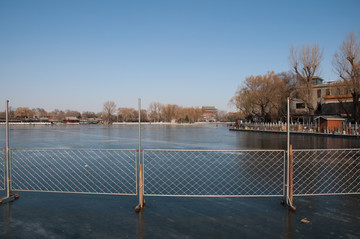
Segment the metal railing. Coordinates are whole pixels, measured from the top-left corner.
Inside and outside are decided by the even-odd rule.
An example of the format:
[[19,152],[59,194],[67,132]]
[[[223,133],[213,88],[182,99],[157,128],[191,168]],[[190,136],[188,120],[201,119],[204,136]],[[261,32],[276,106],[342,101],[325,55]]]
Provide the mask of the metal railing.
[[[127,150],[87,149],[24,149],[14,148],[9,150],[11,184],[10,189],[14,191],[25,191],[100,194],[127,195],[139,195],[139,189],[144,188],[144,196],[175,196],[208,197],[269,197],[274,196],[285,197],[287,190],[292,187],[294,196],[315,195],[360,194],[360,149],[353,149],[293,150],[293,176],[291,186],[288,182],[286,151],[282,150],[244,150],[240,151],[224,150]],[[5,190],[5,149],[0,149],[0,156],[0,189]],[[139,168],[145,177],[142,183],[138,173]]]
[[[222,196],[233,197],[285,196],[286,160],[286,151],[280,150],[254,150],[242,151],[220,150],[154,150],[142,150],[142,158],[144,166],[144,194],[148,196]],[[10,149],[11,173],[11,190],[18,191],[65,192],[80,193],[111,194],[126,195],[137,195],[139,153],[135,150],[56,149]],[[324,149],[322,150],[294,150],[293,162],[293,190],[295,196],[307,195],[356,194],[360,193],[360,149],[340,149],[334,150]],[[5,190],[5,149],[0,149],[0,189]]]
[[12,165],[12,173],[11,186],[13,191],[36,191],[47,192],[78,193],[106,194],[127,195],[137,195],[137,189],[136,185],[137,179],[137,157],[136,150],[116,150],[74,149],[11,149],[10,154]]
[[294,150],[294,195],[300,196],[305,195],[323,195],[346,194],[360,194],[360,149],[338,149],[334,150],[328,149],[324,150]]
[[285,152],[281,150],[239,151],[211,150],[144,150],[144,195],[167,196],[225,196],[229,197],[264,196],[284,196],[284,180]]

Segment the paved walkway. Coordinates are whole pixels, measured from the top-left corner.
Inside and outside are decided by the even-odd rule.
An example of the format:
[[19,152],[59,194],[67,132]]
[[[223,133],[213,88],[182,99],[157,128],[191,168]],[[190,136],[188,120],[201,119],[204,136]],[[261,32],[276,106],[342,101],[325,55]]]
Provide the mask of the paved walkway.
[[[192,198],[170,197],[146,197],[147,204],[143,213],[136,214],[133,209],[137,202],[137,198],[133,196],[117,196],[41,193],[32,193],[20,192],[21,198],[13,203],[0,206],[0,238],[354,238],[360,238],[360,195],[338,196],[295,197],[296,213],[290,212],[280,204],[280,198]],[[300,223],[305,218],[311,222],[307,224]]]

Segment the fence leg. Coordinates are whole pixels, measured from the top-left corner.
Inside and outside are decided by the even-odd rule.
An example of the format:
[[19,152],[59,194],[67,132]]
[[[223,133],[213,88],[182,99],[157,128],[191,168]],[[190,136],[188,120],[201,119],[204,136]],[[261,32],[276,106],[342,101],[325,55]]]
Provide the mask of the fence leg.
[[[139,206],[138,204],[135,208],[135,211],[138,212],[143,209],[145,205],[144,194],[144,173],[143,166],[140,162],[139,167]],[[141,150],[139,153],[139,158],[141,158]]]
[[[139,139],[138,143],[139,145],[139,149],[137,150],[138,154],[139,170],[139,205],[135,207],[135,211],[138,212],[143,209],[145,204],[144,195],[144,171],[143,167],[144,163],[144,150],[141,149],[141,100],[139,97],[138,102],[138,135]],[[141,154],[142,152],[142,156]]]
[[296,207],[293,204],[293,154],[292,145],[290,145],[289,152],[289,169],[288,174],[289,174],[288,191],[289,189],[288,199],[287,203],[291,210],[296,211]]
[[19,198],[19,195],[17,194],[12,193],[11,188],[10,169],[9,155],[9,151],[10,150],[6,149],[5,169],[6,173],[6,177],[5,181],[6,185],[6,196],[2,198],[0,198],[0,205],[4,203],[6,203],[14,201]]
[[139,166],[139,206],[138,204],[135,208],[135,211],[138,212],[143,209],[145,205],[144,195],[144,191],[143,174],[143,169],[141,163]]
[[11,202],[19,198],[19,195],[17,194],[13,194],[11,191],[11,171],[10,158],[9,139],[9,115],[8,108],[9,102],[7,99],[6,104],[6,139],[5,158],[5,170],[6,176],[5,181],[6,185],[6,196],[2,198],[0,198],[0,205],[3,203]]

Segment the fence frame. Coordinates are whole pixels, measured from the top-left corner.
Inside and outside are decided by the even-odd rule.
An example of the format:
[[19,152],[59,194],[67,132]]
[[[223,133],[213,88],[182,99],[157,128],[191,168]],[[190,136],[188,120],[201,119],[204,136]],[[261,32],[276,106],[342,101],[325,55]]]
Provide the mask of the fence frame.
[[[343,195],[360,195],[360,189],[358,192],[354,192],[336,193],[294,193],[293,195],[294,197],[311,196],[324,196]],[[356,148],[349,148],[345,149],[298,149],[294,150],[293,149],[294,153],[299,152],[314,152],[327,151],[331,152],[332,151],[358,151],[360,156],[360,149]]]
[[[134,173],[135,179],[134,181],[136,194],[120,193],[75,192],[58,191],[26,190],[16,189],[16,191],[52,192],[63,193],[97,194],[116,195],[139,195],[139,203],[143,202],[142,209],[145,204],[144,196],[160,196],[183,197],[279,197],[284,196],[293,204],[292,196],[298,197],[303,196],[332,195],[358,195],[360,192],[321,193],[292,193],[293,186],[291,174],[292,170],[292,160],[287,161],[287,152],[283,150],[193,150],[171,149],[146,149],[141,151],[133,149],[57,149],[46,148],[41,149],[31,148],[29,150],[69,150],[88,151],[86,150],[95,151],[124,151],[122,150],[134,151]],[[172,152],[170,151],[179,152],[254,152],[274,152],[272,151],[283,152],[284,163],[283,164],[283,177],[282,182],[283,186],[282,195],[203,195],[174,195],[146,194],[144,193],[147,164],[146,163],[146,152],[150,151],[155,152]],[[3,156],[4,165],[4,179],[5,189],[10,192],[10,197],[8,199],[16,196],[12,192],[13,187],[12,184],[13,183],[11,171],[13,170],[11,166],[13,150],[28,150],[23,148],[9,148],[7,151],[5,147],[1,150],[8,153]],[[310,152],[323,151],[325,152],[340,151],[339,153],[346,151],[355,151],[360,153],[360,149],[301,149],[291,150],[291,146],[289,154],[292,157],[292,151],[297,152]],[[5,202],[7,198],[3,198],[1,202]],[[290,168],[290,171],[287,171],[286,168]],[[5,177],[5,176],[9,176],[9,180]],[[358,159],[357,154],[355,154],[357,159]],[[10,171],[6,172],[7,168]],[[292,204],[288,206],[293,206]]]
[[[137,168],[137,156],[138,158],[137,150],[133,149],[87,149],[81,148],[83,149],[67,148],[10,148],[9,151],[10,161],[13,161],[11,152],[20,151],[54,151],[61,151],[65,152],[74,151],[81,151],[88,152],[95,151],[93,152],[99,151],[112,152],[110,151],[123,152],[121,151],[133,152],[133,158],[134,168],[133,166],[134,174],[134,181],[133,181],[135,189],[135,193],[118,193],[96,192],[85,192],[77,191],[79,192],[71,191],[67,191],[45,190],[35,190],[19,189],[15,189],[15,191],[20,192],[39,192],[60,193],[66,193],[85,194],[106,195],[124,195],[133,196],[138,195],[137,180],[138,175]],[[10,189],[12,190],[13,188],[12,183],[10,185]],[[13,182],[14,181],[10,179],[11,182]]]
[[[283,165],[282,170],[283,170],[282,175],[282,194],[276,195],[272,194],[256,195],[258,194],[246,195],[235,195],[231,194],[227,195],[220,195],[216,194],[210,195],[193,194],[189,195],[181,194],[149,194],[145,193],[144,195],[146,196],[150,196],[173,197],[245,197],[286,197],[286,180],[285,182],[286,176],[286,151],[284,150],[200,150],[168,149],[144,149],[143,151],[143,155],[145,155],[145,160],[144,164],[145,172],[144,178],[146,178],[146,164],[147,166],[146,159],[146,152],[151,152],[149,151],[156,152],[219,152],[217,153],[224,152],[233,152],[237,153],[252,152],[278,152],[282,154],[281,156]],[[145,180],[144,185],[145,188],[147,184]]]

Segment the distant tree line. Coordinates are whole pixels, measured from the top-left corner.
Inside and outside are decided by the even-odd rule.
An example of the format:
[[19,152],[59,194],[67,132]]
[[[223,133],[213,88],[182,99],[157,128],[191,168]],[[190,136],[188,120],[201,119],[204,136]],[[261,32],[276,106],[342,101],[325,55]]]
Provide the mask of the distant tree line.
[[[133,108],[121,107],[118,108],[114,101],[108,101],[103,104],[103,108],[102,112],[98,113],[86,111],[81,113],[79,111],[69,110],[62,111],[58,109],[48,112],[42,108],[37,108],[19,107],[14,110],[10,108],[9,116],[11,120],[26,121],[36,121],[47,120],[62,121],[69,117],[74,117],[80,120],[97,119],[101,119],[104,123],[121,122],[138,122],[139,116],[138,110]],[[199,107],[184,107],[174,104],[162,104],[158,102],[149,103],[148,109],[142,109],[140,116],[142,122],[165,122],[188,123],[192,123],[202,121],[202,118],[204,109]],[[217,111],[216,120],[221,121],[231,122],[238,118],[239,118],[239,113],[228,113],[224,111]],[[5,120],[5,112],[0,112],[0,120]]]
[[[81,113],[78,111],[71,110],[67,110],[63,111],[63,110],[56,109],[48,113],[45,109],[41,108],[33,108],[33,109],[26,107],[19,107],[14,110],[10,107],[9,112],[9,118],[13,120],[25,121],[29,121],[51,119],[55,120],[60,121],[64,120],[67,117],[75,117],[79,119],[100,118],[102,117],[102,113],[97,113],[85,111],[86,112]],[[0,112],[0,119],[4,120],[6,116],[6,112]]]
[[[245,80],[239,87],[230,101],[238,110],[240,114],[240,118],[248,120],[256,119],[258,121],[267,122],[280,120],[284,120],[286,113],[286,101],[287,97],[295,98],[302,100],[309,110],[308,115],[314,115],[315,107],[310,103],[313,97],[312,84],[314,78],[318,76],[320,64],[323,58],[323,51],[316,43],[312,45],[304,45],[300,48],[296,48],[291,45],[289,59],[290,71],[277,74],[271,71],[264,75],[249,76]],[[333,68],[339,77],[338,86],[344,87],[351,94],[352,100],[353,113],[350,119],[351,121],[360,123],[360,111],[359,107],[360,93],[360,45],[358,37],[351,31],[345,38],[338,51],[335,52],[333,59]]]
[[[140,113],[140,118],[142,122],[165,122],[188,123],[193,123],[201,121],[203,116],[204,109],[199,107],[185,107],[174,104],[164,104],[157,102],[153,102],[149,104],[148,110],[142,109]],[[113,121],[122,122],[138,122],[139,118],[139,113],[137,109],[123,107],[117,108],[115,102],[111,101],[104,102],[102,116],[106,123],[115,122]],[[217,121],[233,121],[239,116],[234,116],[234,113],[229,113],[222,111],[218,111],[216,117]]]

